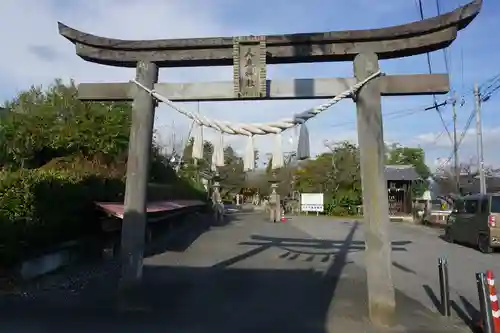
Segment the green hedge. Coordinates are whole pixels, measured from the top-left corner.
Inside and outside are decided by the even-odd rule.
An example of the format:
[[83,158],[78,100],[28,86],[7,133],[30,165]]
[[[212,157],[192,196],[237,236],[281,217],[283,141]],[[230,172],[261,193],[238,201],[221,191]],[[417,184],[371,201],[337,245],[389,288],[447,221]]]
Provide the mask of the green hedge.
[[352,191],[344,191],[340,190],[342,191],[338,191],[327,200],[325,206],[325,214],[331,216],[352,216],[357,215],[357,207],[362,204],[361,194],[357,192]]
[[34,169],[0,173],[0,264],[8,266],[43,249],[49,248],[61,242],[82,237],[96,232],[99,227],[98,223],[97,212],[93,204],[94,201],[123,201],[124,189],[124,183],[122,179],[67,171]]
[[[9,266],[24,258],[29,257],[66,241],[98,234],[100,230],[99,217],[103,215],[94,206],[94,201],[104,201],[123,202],[125,190],[124,167],[106,165],[96,160],[77,159],[68,157],[55,160],[39,169],[22,169],[14,172],[0,171],[0,266]],[[167,173],[168,184],[148,184],[148,200],[206,199],[206,193],[193,182]],[[154,181],[161,176],[165,177],[165,171],[157,168],[156,172],[159,176],[150,178]]]
[[152,183],[148,184],[148,201],[180,200],[201,200],[203,201],[207,199],[207,194],[201,190],[197,188],[187,181],[182,179],[168,184],[164,184]]

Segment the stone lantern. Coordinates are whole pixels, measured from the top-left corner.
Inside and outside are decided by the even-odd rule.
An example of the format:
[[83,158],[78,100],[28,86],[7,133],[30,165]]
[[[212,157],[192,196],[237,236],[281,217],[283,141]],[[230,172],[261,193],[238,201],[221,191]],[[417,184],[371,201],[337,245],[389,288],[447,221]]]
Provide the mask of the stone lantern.
[[220,182],[222,178],[217,170],[215,174],[212,179],[213,184],[212,185],[212,206],[214,210],[215,218],[217,222],[222,220],[223,218],[224,212],[224,208],[220,192]]
[[272,177],[268,180],[271,185],[271,193],[269,198],[270,212],[270,222],[278,222],[280,219],[280,211],[281,207],[280,202],[280,196],[277,192],[278,185],[279,181],[277,177],[277,174],[275,170],[273,170],[272,175]]

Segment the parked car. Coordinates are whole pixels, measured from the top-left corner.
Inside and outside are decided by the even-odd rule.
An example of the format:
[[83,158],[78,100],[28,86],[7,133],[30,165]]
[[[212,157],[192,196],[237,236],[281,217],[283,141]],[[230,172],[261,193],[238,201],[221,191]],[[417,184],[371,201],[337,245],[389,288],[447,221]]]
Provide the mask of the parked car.
[[490,253],[495,249],[500,247],[500,226],[497,222],[500,218],[500,194],[476,194],[465,196],[455,201],[455,205],[453,211],[448,217],[445,229],[445,239],[450,243],[456,242],[476,246],[482,253]]

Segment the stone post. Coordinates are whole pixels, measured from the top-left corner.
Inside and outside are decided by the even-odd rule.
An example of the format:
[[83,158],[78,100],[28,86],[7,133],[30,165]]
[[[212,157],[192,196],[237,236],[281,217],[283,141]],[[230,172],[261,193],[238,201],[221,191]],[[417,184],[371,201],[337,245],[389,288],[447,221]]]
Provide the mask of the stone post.
[[[367,276],[369,315],[372,322],[377,325],[388,326],[394,323],[395,309],[395,292],[391,272],[391,245],[388,233],[389,223],[389,209],[387,187],[385,176],[385,145],[383,135],[380,86],[380,78],[376,78],[365,85],[361,89],[356,97],[358,140],[360,148],[360,162],[362,183],[365,243],[366,244],[365,261]],[[378,57],[373,53],[357,55],[354,60],[354,72],[358,83],[379,70]]]
[[[126,177],[125,204],[121,235],[121,278],[119,288],[120,305],[127,306],[135,306],[138,297],[137,293],[142,281],[143,255],[144,251],[147,216],[147,183],[149,174],[152,138],[154,121],[155,103],[154,98],[147,92],[141,89],[137,89],[133,103]],[[151,90],[158,79],[158,67],[155,63],[138,61],[136,71],[136,79]]]

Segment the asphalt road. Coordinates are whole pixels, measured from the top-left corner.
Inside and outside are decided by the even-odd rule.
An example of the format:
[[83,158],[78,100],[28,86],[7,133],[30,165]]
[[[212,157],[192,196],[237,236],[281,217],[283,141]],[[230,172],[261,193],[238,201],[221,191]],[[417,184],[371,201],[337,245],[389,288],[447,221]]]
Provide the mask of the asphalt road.
[[[407,242],[403,250],[392,249],[392,275],[396,287],[411,297],[419,301],[431,309],[437,311],[433,294],[439,298],[438,257],[446,257],[448,262],[451,297],[455,310],[472,314],[473,308],[478,309],[478,300],[475,272],[483,272],[489,269],[498,274],[497,285],[500,281],[500,253],[484,254],[473,248],[456,244],[449,244],[440,238],[441,230],[421,226],[392,222],[390,226],[390,237],[393,242]],[[317,238],[344,239],[352,227],[354,221],[342,221],[323,218],[312,218],[297,217],[289,222],[296,227]],[[348,253],[349,258],[361,266],[364,266],[363,252]],[[356,230],[353,240],[363,240],[362,222],[361,227]]]
[[[216,226],[197,222],[193,228],[183,228],[163,241],[160,237],[146,255],[143,274],[144,288],[142,296],[148,309],[145,314],[123,313],[116,311],[117,270],[113,264],[90,265],[82,270],[73,269],[71,274],[62,272],[21,292],[18,296],[0,297],[0,331],[13,332],[100,332],[250,332],[256,331],[326,333],[342,331],[366,332],[366,283],[364,275],[362,223],[357,224],[352,221],[334,221],[319,217],[297,217],[285,224],[265,222],[263,214],[234,214],[229,224]],[[431,316],[426,308],[437,311],[427,290],[432,290],[431,294],[438,294],[437,257],[446,255],[450,263],[450,280],[453,291],[452,298],[465,316],[473,315],[471,307],[477,306],[474,272],[495,268],[496,255],[484,255],[472,249],[446,243],[440,239],[438,230],[392,223],[391,228],[393,247],[393,277],[398,291],[396,297],[399,305],[401,322],[415,326],[405,332],[466,332],[461,324],[446,324],[450,330],[443,330],[437,316]]]

